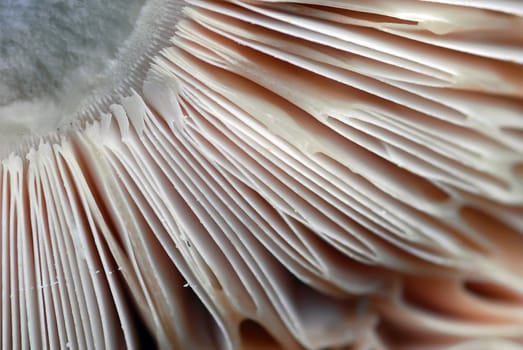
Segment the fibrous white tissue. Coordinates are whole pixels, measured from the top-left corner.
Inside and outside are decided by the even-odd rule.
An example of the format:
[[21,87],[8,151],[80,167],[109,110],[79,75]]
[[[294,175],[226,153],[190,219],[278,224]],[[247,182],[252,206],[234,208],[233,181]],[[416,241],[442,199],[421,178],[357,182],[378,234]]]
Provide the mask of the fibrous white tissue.
[[[102,73],[111,63],[121,45],[132,32],[137,18],[145,0],[86,0],[9,0],[0,2],[0,119],[5,127],[0,130],[0,136],[31,132],[26,128],[55,127],[67,109],[73,109],[81,99],[100,82]],[[34,119],[34,123],[21,122],[28,119]]]

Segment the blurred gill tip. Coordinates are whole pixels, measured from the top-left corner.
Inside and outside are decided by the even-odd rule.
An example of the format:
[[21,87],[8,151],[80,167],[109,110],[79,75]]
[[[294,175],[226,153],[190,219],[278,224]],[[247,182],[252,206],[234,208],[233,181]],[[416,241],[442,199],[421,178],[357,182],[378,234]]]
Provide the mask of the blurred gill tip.
[[58,122],[59,132],[15,139],[9,146],[19,154],[0,154],[0,267],[2,290],[0,339],[5,350],[29,343],[31,347],[150,348],[199,349],[393,349],[432,350],[515,349],[523,347],[523,65],[523,3],[513,1],[455,0],[316,0],[182,1],[151,0],[142,6],[134,28],[107,68],[106,80],[77,105],[74,118]]

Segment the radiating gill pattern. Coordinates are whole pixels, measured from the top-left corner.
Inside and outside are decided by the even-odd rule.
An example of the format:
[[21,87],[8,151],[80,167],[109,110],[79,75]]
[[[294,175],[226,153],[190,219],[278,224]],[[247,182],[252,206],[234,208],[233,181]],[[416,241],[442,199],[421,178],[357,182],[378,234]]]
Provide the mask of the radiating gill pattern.
[[3,160],[0,173],[1,348],[142,348],[146,329],[160,348],[197,349],[479,349],[518,349],[523,341],[523,78],[523,6],[519,2],[387,0],[212,1],[189,0],[170,43],[152,61],[144,85],[83,128]]

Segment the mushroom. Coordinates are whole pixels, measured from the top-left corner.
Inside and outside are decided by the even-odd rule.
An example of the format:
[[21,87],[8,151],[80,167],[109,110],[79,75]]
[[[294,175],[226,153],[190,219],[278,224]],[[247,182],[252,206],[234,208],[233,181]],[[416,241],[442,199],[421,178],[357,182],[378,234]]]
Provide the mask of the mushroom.
[[[523,143],[523,4],[514,1],[452,0],[295,0],[186,0],[151,0],[141,7],[141,2],[96,2],[116,11],[87,10],[75,2],[43,1],[52,15],[73,16],[53,38],[58,40],[96,15],[114,24],[119,17],[133,30],[96,21],[80,33],[100,32],[101,37],[125,43],[114,50],[95,45],[79,52],[75,37],[61,48],[82,64],[70,70],[64,57],[56,72],[64,72],[64,81],[57,83],[44,54],[50,46],[17,46],[38,56],[13,61],[6,47],[6,74],[0,81],[0,196],[1,348],[60,348],[287,349],[518,349],[523,341]],[[23,23],[11,10],[32,8],[28,1],[0,4],[0,14],[12,28],[0,33],[1,48]],[[98,77],[98,68],[82,61],[83,53],[105,66]],[[86,10],[85,21],[72,15]]]

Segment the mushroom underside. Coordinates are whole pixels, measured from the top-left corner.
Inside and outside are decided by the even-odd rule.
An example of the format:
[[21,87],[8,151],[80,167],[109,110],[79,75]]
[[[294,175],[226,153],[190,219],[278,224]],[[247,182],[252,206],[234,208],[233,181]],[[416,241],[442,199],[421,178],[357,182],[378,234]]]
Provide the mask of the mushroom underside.
[[0,172],[0,263],[2,294],[0,306],[2,348],[139,348],[151,340],[160,348],[205,349],[518,349],[523,343],[523,146],[523,4],[507,1],[365,1],[361,0],[235,1],[188,0],[175,27],[168,45],[151,58],[142,86],[58,138],[40,138],[26,153],[14,152],[2,161]]

